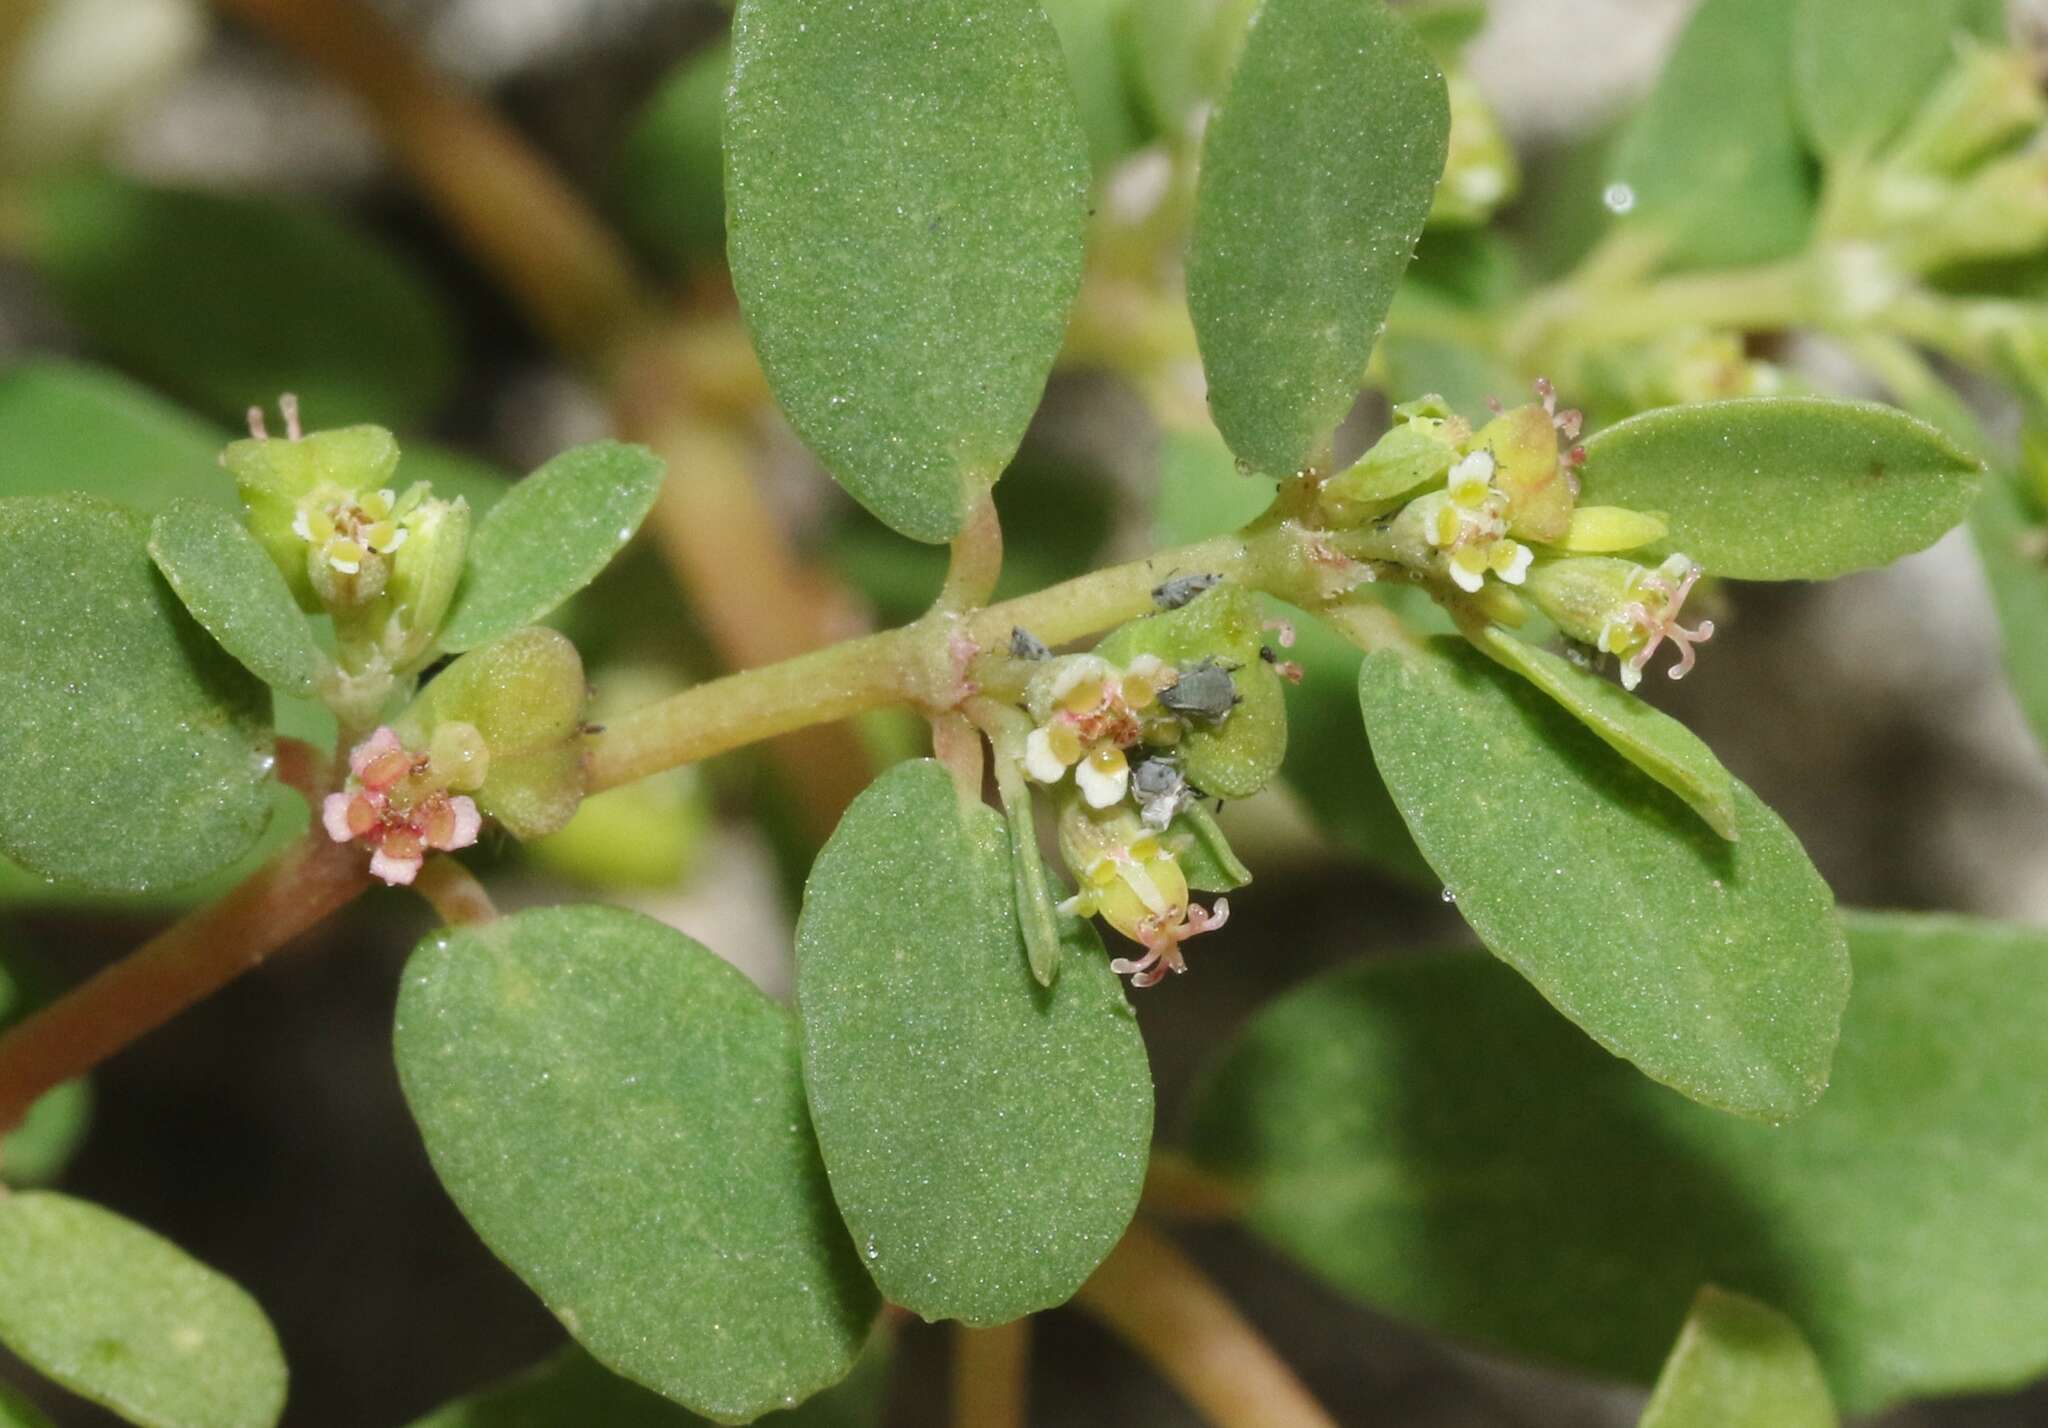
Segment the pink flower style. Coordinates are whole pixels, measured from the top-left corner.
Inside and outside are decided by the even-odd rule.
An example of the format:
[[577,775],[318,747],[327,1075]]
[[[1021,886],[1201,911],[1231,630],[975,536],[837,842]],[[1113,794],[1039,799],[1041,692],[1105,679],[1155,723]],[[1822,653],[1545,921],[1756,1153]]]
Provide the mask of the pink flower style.
[[419,872],[427,851],[451,851],[476,843],[482,818],[471,797],[451,794],[433,779],[428,755],[408,753],[392,728],[383,725],[350,753],[350,777],[344,789],[327,795],[322,808],[322,825],[336,843],[359,841],[372,849],[370,871],[388,884],[409,885]]

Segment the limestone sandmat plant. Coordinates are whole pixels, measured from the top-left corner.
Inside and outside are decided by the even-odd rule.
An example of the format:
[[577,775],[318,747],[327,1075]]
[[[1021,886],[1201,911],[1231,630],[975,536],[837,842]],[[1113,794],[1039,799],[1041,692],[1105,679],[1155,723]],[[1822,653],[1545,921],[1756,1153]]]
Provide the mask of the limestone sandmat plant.
[[[13,156],[0,234],[97,358],[22,361],[0,374],[0,838],[9,900],[177,913],[129,957],[52,995],[0,980],[0,1344],[51,1382],[145,1428],[263,1428],[284,1420],[287,1367],[264,1311],[234,1283],[139,1224],[52,1187],[86,1128],[88,1072],[359,897],[394,919],[408,888],[437,916],[397,987],[396,1070],[431,1164],[460,1214],[574,1341],[524,1376],[447,1405],[420,1424],[877,1423],[892,1341],[910,1317],[956,1323],[956,1421],[1020,1425],[1030,1316],[1076,1299],[1225,1428],[1334,1421],[1175,1242],[1177,1219],[1229,1217],[1341,1294],[1433,1330],[1595,1377],[1655,1385],[1643,1425],[1805,1428],[1916,1398],[2017,1388],[2048,1367],[2048,933],[1962,917],[1840,910],[1787,824],[1645,694],[1744,639],[1727,582],[1820,581],[1892,562],[1971,522],[1993,589],[2020,700],[2048,733],[2048,104],[1997,0],[1706,0],[1595,174],[1607,221],[1567,244],[1569,194],[1533,195],[1510,231],[1518,161],[1460,58],[1485,16],[1458,0],[739,0],[727,36],[686,57],[625,142],[610,204],[635,233],[637,257],[523,141],[351,0],[219,0],[219,8],[346,84],[473,260],[608,401],[619,439],[573,447],[512,484],[414,434],[449,404],[458,352],[437,292],[368,238],[313,209]],[[1178,1124],[1160,1127],[1133,999],[1167,1003],[1215,957],[1257,955],[1266,907],[1226,829],[1275,783],[1383,874],[1442,888],[1482,947],[1341,968],[1244,1010]],[[787,1006],[682,931],[616,904],[494,905],[485,883],[534,864],[602,891],[680,879],[708,814],[691,766],[758,744],[802,888]],[[1147,407],[1162,455],[1149,554],[1098,566],[1107,487],[1036,462],[1026,433],[1056,366],[1104,372]],[[771,406],[871,522],[800,555],[756,478]],[[1773,358],[1792,334],[1830,339],[1891,402],[1844,400]],[[615,562],[646,521],[682,592],[691,638]],[[54,0],[6,37],[22,81],[90,7]],[[856,633],[845,583],[902,623]],[[0,1424],[55,1421],[0,1389]]]

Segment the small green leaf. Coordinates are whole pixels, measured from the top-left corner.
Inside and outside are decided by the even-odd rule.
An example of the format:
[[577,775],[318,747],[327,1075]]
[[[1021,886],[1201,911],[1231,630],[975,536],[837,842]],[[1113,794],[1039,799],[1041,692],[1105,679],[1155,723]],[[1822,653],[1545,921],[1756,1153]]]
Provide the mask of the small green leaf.
[[2048,748],[2048,607],[2048,510],[2043,510],[2016,472],[1994,472],[1971,516],[1972,532],[1985,570],[1999,622],[2005,663],[2010,683],[2038,740]]
[[114,500],[146,515],[158,512],[174,499],[193,498],[232,512],[239,508],[234,485],[219,466],[220,451],[228,439],[224,432],[119,375],[82,363],[39,359],[0,371],[0,497],[88,493]]
[[149,553],[187,609],[225,649],[265,682],[297,698],[312,698],[328,662],[315,641],[312,629],[276,565],[239,520],[217,508],[179,500],[157,516],[151,526]]
[[1412,0],[1397,12],[1413,27],[1420,38],[1440,60],[1448,61],[1478,36],[1487,21],[1487,4],[1480,0]]
[[1815,207],[1814,184],[1793,113],[1790,0],[1705,0],[1692,17],[1650,95],[1617,144],[1610,174],[1609,207],[1625,207],[1631,223],[1655,226],[1674,266],[1729,267],[1795,254],[1805,244]]
[[592,581],[630,539],[653,506],[663,480],[664,464],[646,448],[606,441],[582,446],[558,455],[506,492],[478,523],[470,540],[468,569],[439,641],[453,653],[473,649],[535,622]]
[[1791,64],[1797,113],[1814,148],[1831,160],[1871,152],[1897,131],[1956,57],[1958,35],[1969,32],[1991,42],[2005,39],[2005,0],[1801,0],[1785,5],[1791,25]]
[[1693,808],[1716,833],[1731,840],[1738,836],[1738,812],[1733,779],[1709,748],[1682,724],[1607,680],[1516,637],[1497,626],[1485,623],[1473,632],[1472,641],[1482,651],[1541,690],[1611,748]]
[[2007,1389],[2048,1373],[2048,1224],[2038,1212],[2048,1169],[2047,933],[1966,919],[1855,914],[1846,919],[1857,977],[1830,1091],[1805,1118],[1778,1128],[1711,1113],[1656,1087],[1572,1032],[1512,974],[1474,953],[1372,963],[1322,977],[1270,1004],[1206,1077],[1192,1125],[1198,1162],[1241,1186],[1251,1226],[1344,1292],[1433,1328],[1601,1375],[1650,1382],[1699,1286],[1719,1283],[1784,1307],[1811,1340],[1844,1413],[1866,1414],[1904,1398]]
[[1601,1044],[1663,1083],[1709,1105],[1775,1121],[1799,1115],[1825,1088],[1849,973],[1830,893],[1785,825],[1743,786],[1733,782],[1737,842],[1723,842],[1668,792],[1632,767],[1544,694],[1460,643],[1439,640],[1428,646],[1374,653],[1361,666],[1360,695],[1374,756],[1418,846],[1480,939]]
[[1698,1294],[1641,1418],[1638,1428],[1835,1428],[1838,1422],[1821,1368],[1795,1324],[1779,1312],[1746,1296],[1708,1286]]
[[0,643],[0,682],[12,699],[7,737],[0,741],[0,851],[43,875],[103,891],[143,891],[195,880],[231,861],[254,843],[270,817],[268,701],[263,687],[217,648],[191,620],[149,560],[144,522],[117,506],[89,497],[0,498],[0,541],[10,556],[0,567],[0,610],[8,611],[9,637]]
[[142,1428],[271,1428],[283,1413],[287,1370],[274,1332],[256,1303],[234,1283],[155,1234],[103,1208],[53,1192],[33,1191],[0,1196],[0,1342],[40,1373]]
[[109,174],[81,174],[42,181],[28,191],[24,220],[26,256],[51,285],[65,312],[108,355],[223,419],[238,422],[248,407],[295,391],[310,418],[321,427],[368,419],[400,427],[429,415],[449,391],[455,369],[453,334],[433,293],[414,272],[363,236],[317,211],[268,199],[151,187]]
[[[581,1350],[570,1346],[524,1374],[499,1385],[452,1402],[412,1424],[410,1428],[697,1428],[708,1421],[606,1369]],[[774,1411],[754,1421],[764,1428],[872,1428],[878,1421],[889,1355],[877,1347],[885,1340],[880,1334],[846,1379],[794,1408]]]
[[1279,771],[1288,745],[1287,717],[1280,676],[1262,657],[1262,609],[1255,595],[1238,585],[1225,584],[1214,587],[1178,609],[1160,612],[1126,623],[1101,641],[1095,652],[1120,668],[1141,654],[1151,654],[1184,671],[1205,659],[1213,659],[1229,669],[1239,702],[1217,726],[1194,720],[1174,750],[1188,781],[1208,796],[1245,799],[1261,790]]
[[1189,298],[1216,422],[1236,454],[1266,475],[1284,476],[1323,460],[1334,429],[1356,399],[1373,346],[1420,233],[1447,150],[1449,118],[1443,78],[1419,39],[1378,0],[1266,0],[1247,39],[1233,82],[1206,130],[1188,267]]
[[770,384],[793,425],[848,492],[891,527],[918,540],[945,541],[959,530],[968,490],[994,481],[1016,451],[1062,342],[1068,311],[1079,289],[1088,174],[1086,153],[1056,33],[1034,0],[886,0],[850,7],[835,0],[741,0],[734,22],[734,71],[727,112],[727,186],[732,274]]
[[1963,519],[1976,493],[1979,465],[1938,430],[1887,405],[1811,398],[1752,398],[1689,405],[1648,412],[1601,431],[1586,442],[1587,461],[1581,469],[1582,501],[1665,513],[1671,529],[1665,547],[1693,556],[1712,575],[1755,580],[1823,579],[1882,564],[1926,547]]
[[612,182],[621,215],[633,237],[678,270],[720,257],[726,240],[722,137],[726,88],[731,66],[730,45],[721,40],[696,50],[676,65],[637,115],[619,152]]
[[979,1325],[1001,1323],[1066,1301],[1115,1244],[1133,1216],[1146,1165],[1152,1120],[1151,1078],[1138,1028],[1091,926],[1068,919],[1065,964],[1051,990],[1033,980],[1018,926],[1005,821],[980,803],[964,805],[943,767],[924,759],[891,768],[855,801],[812,868],[797,933],[797,1000],[803,1028],[805,1084],[834,1195],[870,1272],[888,1299],[929,1319],[955,1318]]
[[846,1375],[866,1337],[877,1303],[832,1205],[804,1107],[793,1019],[697,942],[650,919],[618,909],[567,906],[533,910],[429,937],[412,955],[398,1002],[395,1039],[401,1083],[437,1172],[467,1221],[601,1363],[720,1421],[744,1421],[821,1389]]

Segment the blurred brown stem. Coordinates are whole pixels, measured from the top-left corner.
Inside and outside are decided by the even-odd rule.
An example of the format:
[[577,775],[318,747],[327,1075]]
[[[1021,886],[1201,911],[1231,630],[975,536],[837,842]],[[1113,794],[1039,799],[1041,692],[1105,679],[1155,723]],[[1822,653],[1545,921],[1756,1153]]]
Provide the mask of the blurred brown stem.
[[1139,1221],[1078,1293],[1076,1302],[1118,1334],[1218,1428],[1335,1428],[1335,1421],[1317,1404],[1293,1373],[1207,1277],[1177,1247]]
[[952,1391],[954,1428],[1025,1428],[1027,1420],[1030,1337],[1031,1320],[1026,1318],[985,1330],[956,1325]]
[[0,1131],[19,1123],[31,1105],[50,1089],[85,1072],[236,978],[355,898],[370,884],[362,849],[334,843],[318,827],[218,902],[189,914],[122,960],[110,966],[0,1035]]

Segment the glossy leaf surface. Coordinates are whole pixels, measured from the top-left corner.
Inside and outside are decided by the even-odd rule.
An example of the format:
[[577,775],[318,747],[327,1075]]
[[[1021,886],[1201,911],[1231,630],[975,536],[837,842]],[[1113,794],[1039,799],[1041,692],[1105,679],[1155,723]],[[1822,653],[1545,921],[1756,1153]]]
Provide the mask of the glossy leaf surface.
[[1688,405],[1644,413],[1597,433],[1585,443],[1587,461],[1581,470],[1583,502],[1665,513],[1670,527],[1665,546],[1692,556],[1712,575],[1755,580],[1823,579],[1888,562],[1928,546],[1963,519],[1976,493],[1978,464],[1936,429],[1889,406],[1811,398],[1754,398]]
[[1080,276],[1088,165],[1057,35],[1034,0],[882,0],[851,7],[833,0],[743,0],[736,13],[726,135],[729,255],[743,310],[772,388],[793,426],[853,496],[895,530],[923,541],[947,540],[960,528],[965,491],[994,481],[1016,451],[1059,349]]
[[1794,115],[1790,47],[1794,5],[1788,0],[1705,0],[1688,22],[1650,95],[1622,135],[1615,150],[1605,202],[1625,212],[1629,223],[1652,228],[1674,265],[1699,267],[1738,266],[1788,255],[1802,248],[1813,220],[1814,186]]
[[1480,939],[1600,1043],[1657,1079],[1708,1105],[1766,1119],[1787,1119],[1807,1109],[1823,1090],[1849,982],[1832,896],[1785,825],[1741,784],[1733,783],[1735,842],[1724,841],[1673,795],[1631,766],[1543,693],[1459,642],[1437,641],[1423,648],[1375,652],[1362,665],[1359,689],[1374,758],[1419,847]]
[[1396,287],[1415,247],[1445,157],[1449,122],[1443,78],[1424,46],[1379,0],[1266,0],[1251,29],[1227,93],[1206,127],[1188,268],[1189,299],[1217,425],[1238,457],[1266,475],[1283,476],[1323,459],[1334,429],[1353,403]]
[[1134,1212],[1148,1157],[1152,1118],[1151,1075],[1134,1018],[1092,928],[1067,918],[1064,962],[1050,990],[1034,981],[1018,925],[1006,824],[981,804],[964,807],[943,767],[922,759],[891,768],[854,802],[811,870],[798,931],[797,995],[804,1036],[805,1083],[834,1195],[867,1267],[887,1298],[923,1316],[994,1325],[1065,1301],[1115,1244]]
[[150,562],[142,519],[90,497],[0,499],[0,539],[11,555],[0,571],[0,611],[5,611],[9,637],[0,643],[0,682],[12,696],[8,736],[0,742],[0,850],[38,873],[102,891],[143,891],[192,881],[226,864],[253,844],[271,815],[267,692],[196,626]]
[[30,191],[25,220],[27,258],[49,283],[65,312],[105,354],[225,420],[239,422],[247,407],[297,392],[311,424],[325,427],[367,420],[402,426],[429,415],[448,391],[454,374],[454,342],[439,301],[415,273],[367,237],[314,210],[269,199],[152,187],[108,174],[84,174],[41,182]]
[[1858,915],[1848,922],[1857,974],[1832,1087],[1807,1117],[1777,1129],[1710,1112],[1649,1083],[1572,1032],[1514,975],[1474,953],[1357,967],[1320,978],[1268,1006],[1210,1074],[1194,1120],[1194,1146],[1204,1166],[1243,1184],[1252,1226],[1341,1290],[1434,1328],[1598,1374],[1650,1381],[1701,1284],[1729,1286],[1782,1308],[1809,1336],[1844,1413],[1867,1413],[1905,1397],[2009,1388],[2048,1370],[2048,1226],[2036,1212],[2048,1165],[2043,1022],[2048,1016],[2048,935],[1962,919]]
[[400,1079],[438,1175],[472,1227],[602,1364],[722,1422],[747,1420],[837,1382],[855,1362],[877,1305],[830,1198],[803,1102],[794,1021],[731,967],[682,934],[625,910],[562,905],[428,937],[412,955],[400,994],[395,1037]]
[[1639,1424],[1639,1428],[1836,1428],[1837,1420],[1820,1364],[1792,1321],[1758,1300],[1709,1286],[1698,1294]]
[[157,1235],[96,1205],[52,1192],[32,1191],[0,1197],[0,1343],[47,1377],[144,1428],[270,1428],[282,1416],[287,1370],[274,1331],[256,1303],[235,1284]]
[[149,553],[184,605],[222,647],[265,683],[298,698],[312,698],[326,661],[314,638],[313,631],[277,566],[238,519],[214,506],[181,500],[158,515],[150,527]]
[[473,649],[535,622],[592,581],[635,533],[658,497],[665,467],[647,448],[607,441],[581,446],[558,455],[508,490],[477,523],[471,536],[467,569],[439,642],[455,653]]

